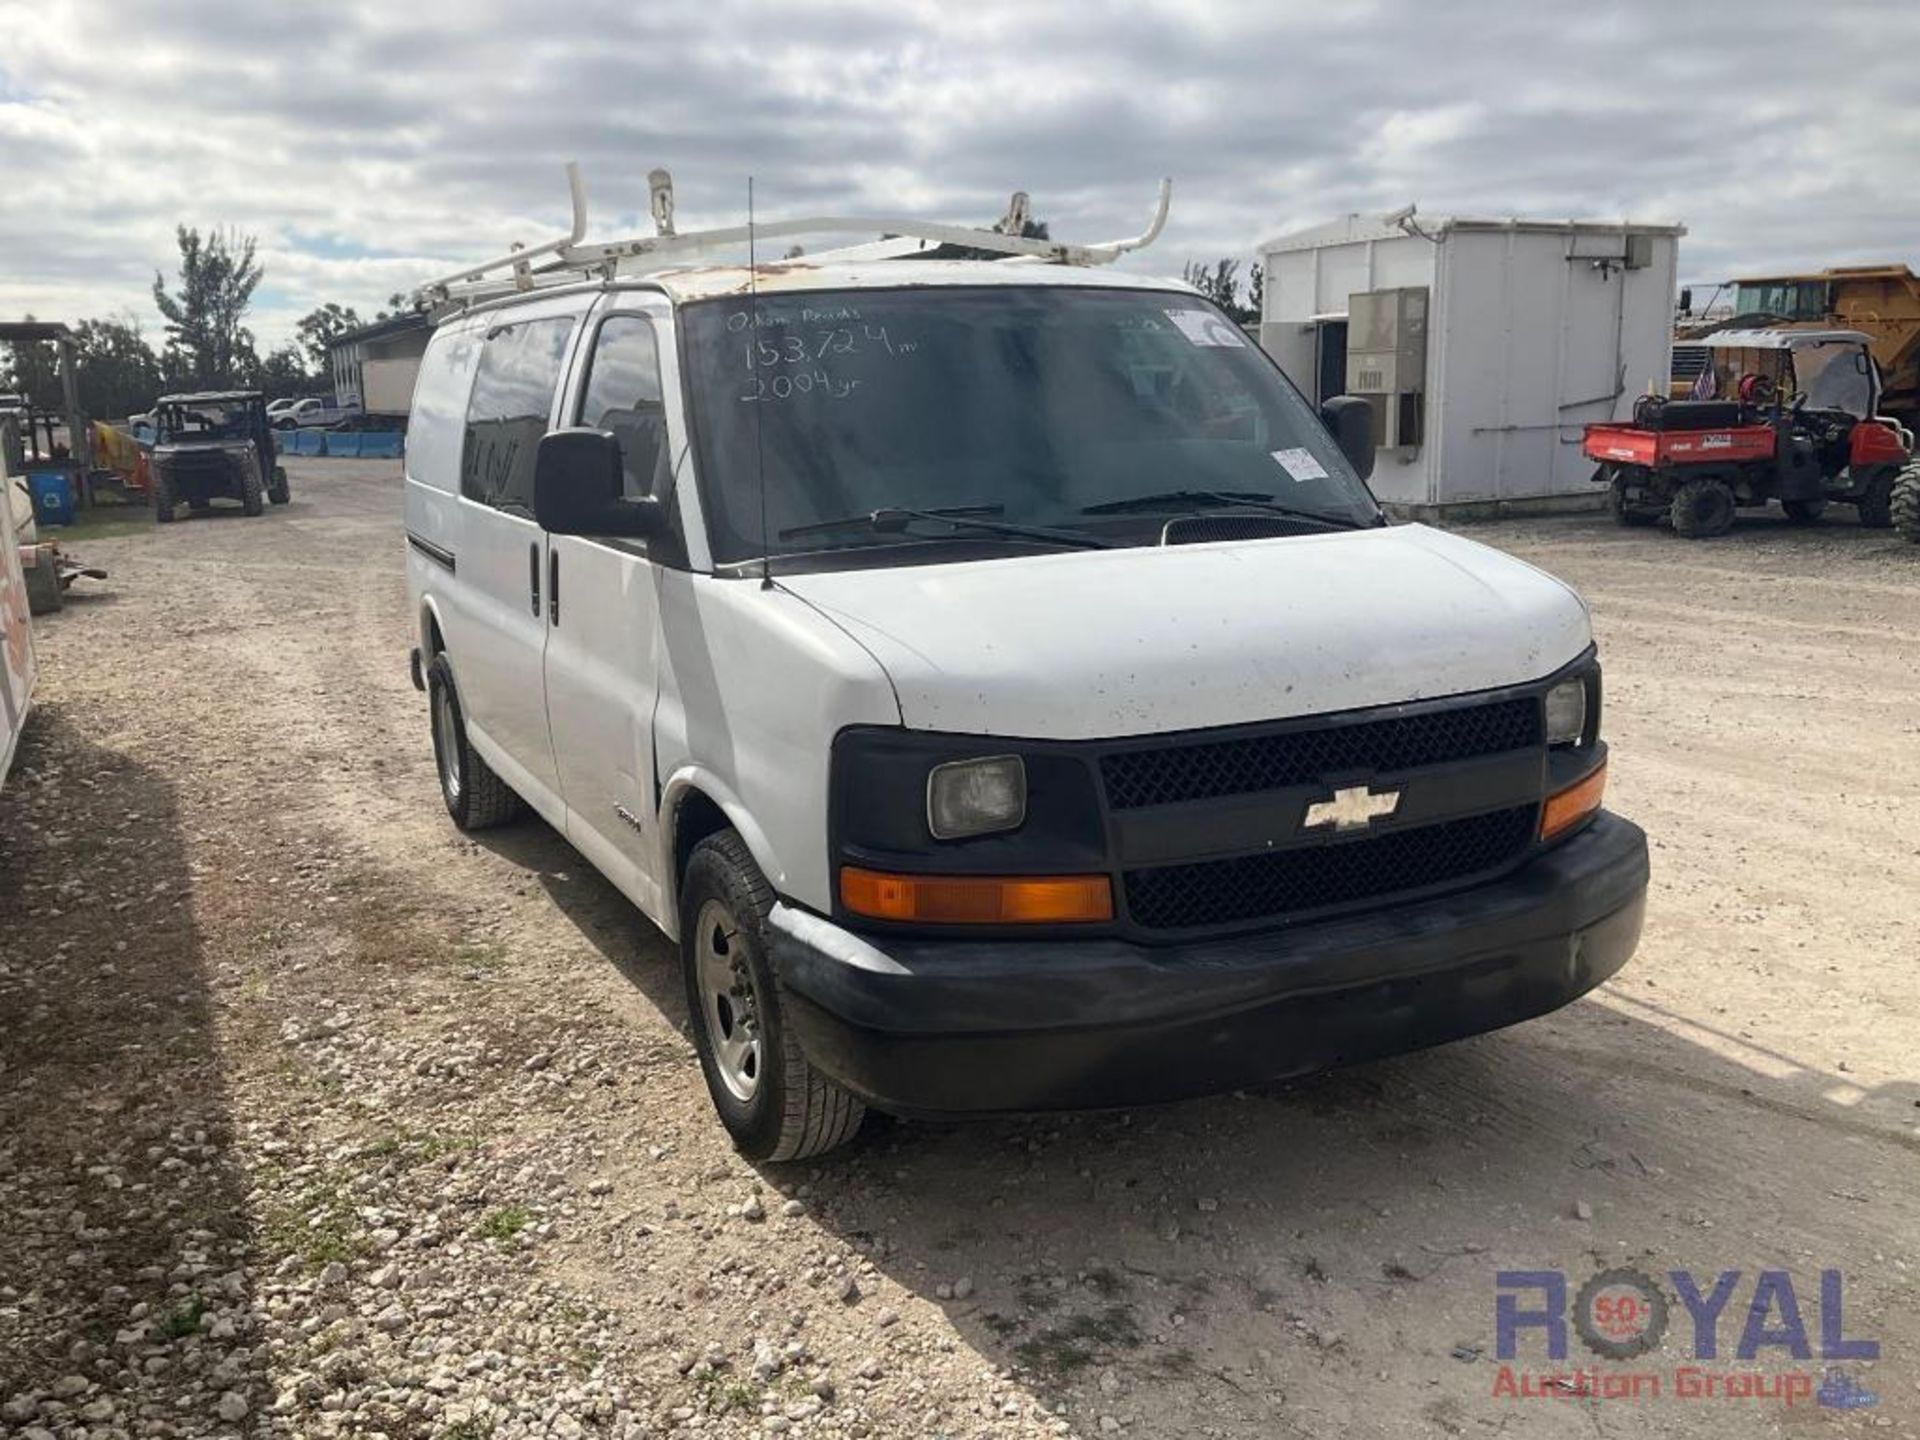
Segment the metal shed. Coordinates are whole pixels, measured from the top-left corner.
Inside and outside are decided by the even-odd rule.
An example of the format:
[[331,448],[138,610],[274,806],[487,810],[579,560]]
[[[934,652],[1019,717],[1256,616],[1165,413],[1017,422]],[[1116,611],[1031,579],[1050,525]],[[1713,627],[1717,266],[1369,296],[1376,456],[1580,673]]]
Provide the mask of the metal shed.
[[433,327],[429,315],[409,311],[341,334],[328,344],[336,403],[344,407],[359,406],[366,415],[404,418],[409,414],[413,385]]
[[1412,208],[1386,217],[1355,216],[1269,240],[1258,246],[1266,277],[1260,343],[1315,403],[1338,393],[1361,394],[1373,404],[1379,456],[1371,486],[1382,500],[1418,514],[1454,507],[1598,502],[1579,443],[1585,423],[1628,418],[1634,399],[1650,387],[1666,391],[1682,226],[1668,223],[1419,216]]

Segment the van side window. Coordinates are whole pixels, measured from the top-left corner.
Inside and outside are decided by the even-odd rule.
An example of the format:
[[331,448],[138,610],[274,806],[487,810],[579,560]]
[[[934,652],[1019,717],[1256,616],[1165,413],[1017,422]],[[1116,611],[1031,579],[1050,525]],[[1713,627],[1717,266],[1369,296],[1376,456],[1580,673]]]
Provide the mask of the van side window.
[[588,380],[579,416],[582,425],[611,431],[619,440],[623,457],[625,495],[631,499],[665,492],[671,469],[656,336],[651,321],[638,315],[614,315],[602,325],[594,341]]
[[461,493],[475,501],[532,516],[534,466],[539,442],[548,430],[551,408],[574,323],[571,316],[507,323],[487,333],[467,409],[461,472]]
[[[456,488],[468,398],[480,336],[469,328],[437,331],[424,354],[416,382],[408,423],[405,470],[412,479],[449,493]],[[304,400],[288,409],[296,418],[305,406]]]

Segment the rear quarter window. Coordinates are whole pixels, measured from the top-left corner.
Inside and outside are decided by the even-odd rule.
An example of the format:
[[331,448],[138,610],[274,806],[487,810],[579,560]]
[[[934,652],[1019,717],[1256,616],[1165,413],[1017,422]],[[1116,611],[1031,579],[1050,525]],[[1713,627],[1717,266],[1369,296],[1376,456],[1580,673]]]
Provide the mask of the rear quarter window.
[[433,488],[451,493],[458,488],[467,403],[481,336],[471,328],[440,331],[433,336],[422,359],[408,419],[406,466],[409,477]]
[[549,317],[501,324],[487,334],[467,406],[460,490],[468,498],[490,506],[532,514],[534,469],[539,440],[545,435],[574,323],[573,317]]

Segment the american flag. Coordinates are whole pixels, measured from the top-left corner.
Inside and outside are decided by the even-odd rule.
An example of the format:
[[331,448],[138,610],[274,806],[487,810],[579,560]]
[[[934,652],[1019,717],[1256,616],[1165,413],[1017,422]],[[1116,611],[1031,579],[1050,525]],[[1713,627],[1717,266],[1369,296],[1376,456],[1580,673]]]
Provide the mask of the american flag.
[[1719,383],[1716,369],[1710,357],[1696,379],[1690,392],[1692,400],[1701,401],[1716,399],[1719,393]]

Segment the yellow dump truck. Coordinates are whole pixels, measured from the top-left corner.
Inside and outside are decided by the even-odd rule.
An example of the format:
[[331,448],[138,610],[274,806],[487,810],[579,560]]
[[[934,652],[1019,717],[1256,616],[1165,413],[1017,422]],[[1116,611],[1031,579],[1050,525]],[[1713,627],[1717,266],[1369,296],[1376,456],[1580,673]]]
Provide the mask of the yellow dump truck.
[[1709,357],[1698,341],[1716,330],[1847,329],[1868,335],[1872,355],[1881,372],[1881,412],[1920,429],[1920,278],[1904,263],[1830,268],[1815,272],[1750,277],[1732,281],[1733,314],[1715,324],[1682,323],[1675,335],[1672,378],[1675,395],[1687,396]]

